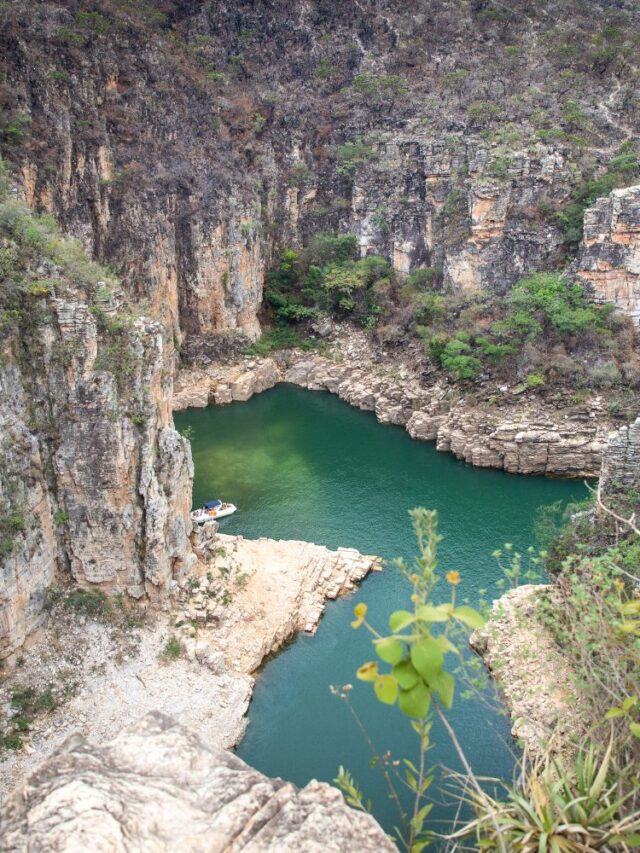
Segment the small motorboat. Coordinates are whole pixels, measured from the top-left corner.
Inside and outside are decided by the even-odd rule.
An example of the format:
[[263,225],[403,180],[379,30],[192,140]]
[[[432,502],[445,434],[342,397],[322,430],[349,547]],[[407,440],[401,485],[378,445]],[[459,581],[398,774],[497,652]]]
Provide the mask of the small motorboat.
[[200,524],[213,520],[218,520],[236,512],[236,506],[231,503],[223,502],[219,500],[205,501],[202,507],[196,510],[191,512],[191,518],[193,522]]

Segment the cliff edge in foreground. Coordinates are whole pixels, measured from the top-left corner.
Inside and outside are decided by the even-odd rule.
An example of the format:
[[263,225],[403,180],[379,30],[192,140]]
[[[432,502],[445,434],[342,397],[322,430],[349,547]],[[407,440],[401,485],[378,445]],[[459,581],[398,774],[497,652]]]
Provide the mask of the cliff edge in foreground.
[[92,746],[80,736],[73,736],[16,791],[6,810],[2,831],[5,851],[35,850],[59,851],[82,850],[139,851],[281,851],[392,851],[396,849],[371,816],[347,808],[338,790],[312,780],[303,790],[279,779],[268,779],[228,752],[206,746],[195,734],[156,711],[102,746]]

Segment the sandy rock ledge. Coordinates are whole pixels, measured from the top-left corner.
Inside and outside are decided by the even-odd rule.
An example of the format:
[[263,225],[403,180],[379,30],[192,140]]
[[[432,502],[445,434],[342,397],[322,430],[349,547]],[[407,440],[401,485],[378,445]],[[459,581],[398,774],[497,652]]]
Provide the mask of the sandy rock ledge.
[[[49,685],[68,685],[70,696],[51,713],[35,723],[22,751],[6,751],[0,764],[0,799],[6,794],[73,731],[97,743],[109,739],[123,727],[131,725],[147,712],[160,710],[197,731],[206,743],[227,749],[240,741],[247,725],[246,714],[254,683],[253,674],[267,657],[299,631],[314,632],[322,616],[326,600],[353,591],[369,571],[381,568],[379,559],[350,549],[331,550],[308,542],[247,539],[219,534],[214,521],[195,532],[191,540],[199,559],[171,583],[170,603],[165,611],[152,610],[145,624],[118,632],[114,626],[60,608],[25,655],[22,665],[0,687],[0,727],[12,718],[11,693],[15,687],[29,685],[41,691]],[[182,653],[176,660],[167,660],[162,653],[169,638],[178,639]]]

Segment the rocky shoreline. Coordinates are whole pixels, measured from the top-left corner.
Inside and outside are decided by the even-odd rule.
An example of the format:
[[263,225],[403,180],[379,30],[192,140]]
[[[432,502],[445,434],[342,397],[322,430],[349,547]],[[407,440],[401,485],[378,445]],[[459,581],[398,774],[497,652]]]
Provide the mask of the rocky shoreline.
[[[131,622],[117,628],[107,619],[95,619],[58,605],[20,663],[0,687],[0,709],[7,724],[19,713],[10,703],[14,690],[27,687],[39,692],[55,684],[55,695],[67,696],[53,711],[35,720],[20,752],[7,751],[0,766],[0,788],[5,795],[73,732],[95,742],[105,742],[121,729],[138,721],[142,715],[159,709],[198,733],[207,744],[226,749],[240,742],[247,724],[245,715],[251,698],[255,672],[265,659],[299,631],[314,632],[321,618],[326,600],[351,592],[369,571],[381,568],[379,558],[365,556],[352,549],[331,550],[311,543],[263,539],[253,540],[219,534],[213,522],[193,535],[194,550],[201,560],[172,581],[169,602],[164,612],[150,607],[143,623]],[[173,660],[166,655],[168,641],[178,644]]]
[[542,757],[547,749],[556,754],[566,754],[574,743],[579,743],[584,727],[581,717],[578,697],[572,689],[572,673],[549,632],[536,617],[536,600],[541,591],[549,588],[543,585],[529,584],[512,589],[493,602],[492,616],[484,627],[471,636],[471,646],[483,659],[500,691],[511,716],[513,737],[523,744],[529,758],[534,760]]
[[182,367],[174,381],[173,410],[243,401],[282,382],[335,394],[354,407],[374,412],[379,422],[403,426],[413,439],[435,441],[438,451],[448,452],[474,466],[497,468],[512,473],[567,477],[597,477],[600,469],[602,450],[612,426],[606,411],[606,401],[599,395],[577,405],[549,403],[522,388],[498,388],[483,401],[462,393],[440,376],[425,375],[419,364],[387,360],[377,352],[362,333],[354,332],[333,341],[328,355],[297,351],[280,352],[269,358],[242,357],[231,363],[213,362],[201,367]]

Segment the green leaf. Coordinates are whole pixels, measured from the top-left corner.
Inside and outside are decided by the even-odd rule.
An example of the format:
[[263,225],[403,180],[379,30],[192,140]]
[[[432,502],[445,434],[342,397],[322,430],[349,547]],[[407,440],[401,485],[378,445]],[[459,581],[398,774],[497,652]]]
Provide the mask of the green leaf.
[[607,720],[617,718],[623,716],[624,712],[621,708],[617,707],[613,707],[606,712],[604,719]]
[[453,643],[443,634],[441,634],[435,639],[443,653],[452,652],[456,654],[460,654],[459,651]]
[[434,680],[432,687],[439,693],[441,702],[446,708],[451,709],[453,702],[454,691],[455,685],[455,680],[451,674],[445,671],[441,671]]
[[404,610],[397,610],[390,615],[389,620],[389,625],[392,632],[396,632],[401,630],[414,622],[415,618],[413,614]]
[[640,723],[632,722],[629,725],[630,730],[632,734],[636,737],[640,738]]
[[623,711],[627,711],[631,708],[636,706],[638,701],[638,697],[634,695],[632,696],[628,696],[623,702],[621,707]]
[[374,642],[376,653],[383,661],[392,665],[397,664],[402,658],[404,654],[404,646],[402,642],[396,639],[391,637],[378,640]]
[[450,605],[446,604],[435,607],[432,605],[424,605],[418,608],[416,612],[417,618],[423,621],[430,622],[445,622],[449,620],[450,616]]
[[429,689],[423,682],[419,681],[415,686],[408,690],[401,689],[398,698],[398,703],[401,711],[408,716],[421,719],[425,716],[430,706],[431,696]]
[[411,689],[419,680],[419,675],[409,660],[396,664],[393,668],[393,673],[400,687],[406,690]]
[[411,659],[415,668],[425,681],[430,683],[442,669],[444,661],[444,656],[437,641],[432,637],[427,637],[414,644],[411,648]]
[[357,670],[356,675],[358,679],[365,681],[373,682],[379,677],[378,669],[378,665],[376,661],[371,661],[364,664]]
[[398,685],[395,679],[392,675],[382,675],[374,682],[374,689],[378,699],[385,704],[394,704],[398,696]]
[[454,609],[453,615],[456,620],[461,622],[474,630],[482,627],[485,625],[485,621],[479,613],[471,607],[463,605]]

